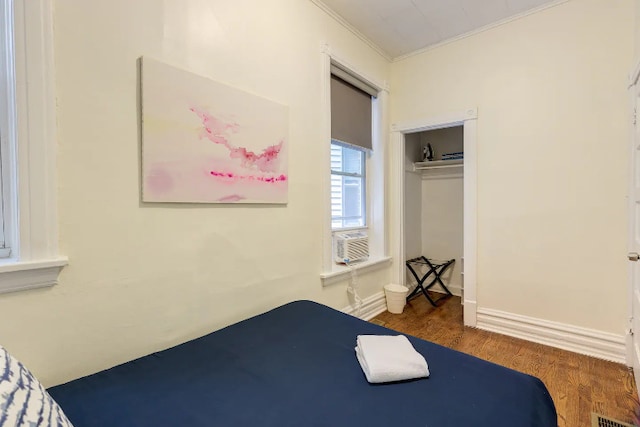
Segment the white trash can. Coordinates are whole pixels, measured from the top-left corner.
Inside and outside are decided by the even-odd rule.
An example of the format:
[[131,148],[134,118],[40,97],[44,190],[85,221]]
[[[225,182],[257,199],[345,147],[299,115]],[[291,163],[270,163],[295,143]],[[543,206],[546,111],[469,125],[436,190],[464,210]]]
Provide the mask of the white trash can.
[[408,289],[404,286],[396,284],[387,284],[384,288],[388,312],[395,314],[401,314],[403,310],[406,303],[406,297],[408,293]]

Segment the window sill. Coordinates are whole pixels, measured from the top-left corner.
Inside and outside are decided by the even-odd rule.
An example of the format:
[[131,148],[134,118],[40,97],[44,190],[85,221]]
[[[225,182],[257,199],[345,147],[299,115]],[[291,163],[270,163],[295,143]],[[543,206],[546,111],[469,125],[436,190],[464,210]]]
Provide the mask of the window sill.
[[359,263],[354,263],[351,267],[343,266],[335,264],[331,271],[321,273],[320,276],[323,286],[328,286],[343,280],[347,278],[350,274],[351,268],[355,269],[359,273],[364,273],[387,267],[391,262],[391,257],[385,256],[386,257],[372,258]]
[[67,257],[59,257],[54,259],[18,262],[9,260],[0,263],[0,293],[5,293],[52,286],[57,284],[59,274],[63,267],[69,263]]

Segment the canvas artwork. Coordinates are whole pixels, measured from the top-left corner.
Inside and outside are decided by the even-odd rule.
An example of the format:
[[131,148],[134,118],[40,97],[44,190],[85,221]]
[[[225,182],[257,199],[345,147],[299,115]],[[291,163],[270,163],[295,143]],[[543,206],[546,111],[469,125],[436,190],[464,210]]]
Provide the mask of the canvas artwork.
[[287,203],[288,185],[287,145],[288,139],[288,107],[146,57],[142,61],[142,200],[147,202],[222,203]]

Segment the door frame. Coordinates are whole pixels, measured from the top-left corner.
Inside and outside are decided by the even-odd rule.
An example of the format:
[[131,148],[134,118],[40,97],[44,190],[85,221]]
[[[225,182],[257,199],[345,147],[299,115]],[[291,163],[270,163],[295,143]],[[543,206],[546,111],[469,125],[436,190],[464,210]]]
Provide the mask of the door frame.
[[[636,232],[635,227],[635,197],[634,193],[636,176],[635,178],[634,172],[636,168],[636,159],[637,153],[636,148],[640,143],[636,137],[636,129],[638,117],[639,103],[637,102],[640,82],[640,62],[639,60],[629,76],[629,84],[628,89],[630,113],[629,130],[630,128],[629,145],[629,156],[628,197],[628,252],[632,252],[636,251],[634,233]],[[633,301],[635,296],[634,283],[634,263],[628,262],[628,322],[625,335],[626,347],[626,365],[633,368],[635,360],[633,337],[634,332],[633,327],[634,322]],[[640,394],[640,382],[636,378],[636,383],[638,390]],[[635,333],[640,333],[640,331],[635,331]]]
[[463,225],[464,286],[464,324],[475,328],[477,321],[477,301],[476,297],[477,279],[477,109],[473,108],[461,112],[443,116],[427,118],[412,122],[393,124],[392,127],[390,152],[391,156],[390,190],[390,213],[393,237],[390,241],[393,262],[392,273],[392,282],[404,285],[406,280],[404,245],[404,200],[405,178],[405,135],[422,131],[440,129],[463,125],[464,144],[463,185],[464,192],[463,201],[464,218]]

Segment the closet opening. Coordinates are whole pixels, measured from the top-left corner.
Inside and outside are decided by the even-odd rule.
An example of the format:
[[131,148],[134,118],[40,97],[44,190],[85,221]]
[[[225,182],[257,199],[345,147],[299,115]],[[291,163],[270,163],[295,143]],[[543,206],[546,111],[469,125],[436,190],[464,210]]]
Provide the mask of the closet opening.
[[454,126],[405,134],[404,219],[404,238],[405,284],[410,290],[409,301],[431,313],[436,307],[441,316],[447,316],[447,322],[458,322],[462,324],[463,318],[462,311],[464,284],[464,126],[460,124]]
[[[390,244],[394,262],[392,282],[406,285],[415,296],[409,301],[418,300],[428,312],[437,311],[439,305],[453,301],[457,303],[456,314],[458,320],[462,312],[464,325],[475,327],[477,319],[476,282],[477,232],[477,148],[476,144],[477,110],[470,109],[458,114],[403,124],[393,124],[391,149],[392,167],[390,176],[392,229],[395,237]],[[437,281],[432,286],[428,286],[438,277],[435,273],[427,274],[432,269],[436,269],[444,286]],[[427,289],[428,299],[416,283]],[[407,267],[407,261],[411,261],[411,268]]]

